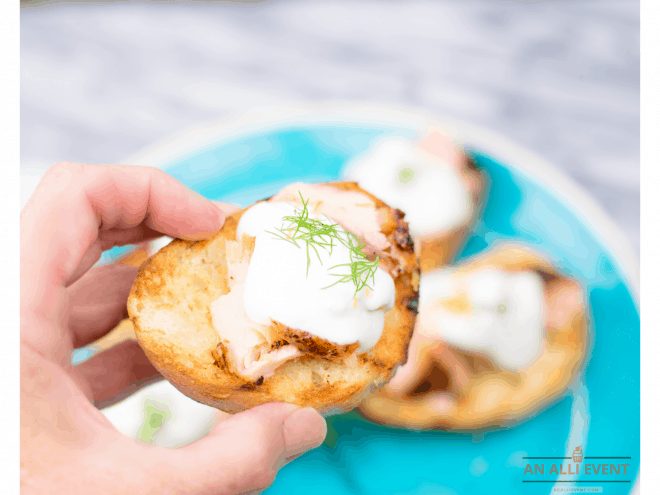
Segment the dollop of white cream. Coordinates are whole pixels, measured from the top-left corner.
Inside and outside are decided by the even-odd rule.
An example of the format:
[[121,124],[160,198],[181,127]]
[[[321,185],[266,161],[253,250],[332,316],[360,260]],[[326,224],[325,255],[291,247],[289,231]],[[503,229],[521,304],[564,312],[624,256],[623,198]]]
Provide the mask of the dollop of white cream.
[[173,241],[173,238],[168,236],[162,236],[156,239],[154,239],[149,245],[149,249],[151,255],[156,253]]
[[[237,229],[237,236],[247,235],[255,237],[254,250],[250,259],[245,283],[243,300],[245,311],[249,319],[259,324],[268,325],[274,320],[294,329],[302,330],[340,345],[359,343],[359,352],[365,352],[372,348],[380,338],[384,324],[385,312],[394,305],[395,289],[392,278],[383,268],[377,267],[373,282],[356,294],[353,282],[334,283],[338,280],[333,274],[341,273],[349,268],[336,266],[350,262],[349,249],[337,242],[331,251],[319,248],[318,253],[310,252],[310,259],[308,264],[304,243],[298,246],[279,238],[273,233],[283,226],[283,216],[295,215],[296,205],[286,202],[260,202],[247,210],[242,216]],[[310,217],[329,223],[336,223],[321,215],[310,213]]]
[[543,280],[535,271],[511,272],[490,268],[485,268],[458,274],[452,269],[442,269],[423,275],[420,285],[420,303],[419,330],[424,334],[438,338],[460,349],[486,354],[498,366],[505,369],[517,371],[529,366],[541,353],[545,332],[545,309]]
[[387,138],[379,141],[371,148],[351,161],[343,172],[347,179],[358,182],[360,186],[376,195],[391,206],[398,208],[405,212],[412,236],[424,236],[447,232],[467,222],[472,214],[473,206],[469,191],[461,176],[457,165],[448,163],[436,156],[421,149],[412,142],[402,138]]
[[119,432],[131,438],[138,439],[140,430],[147,418],[145,409],[148,403],[153,403],[166,415],[161,427],[156,432],[151,443],[156,446],[174,448],[183,446],[205,436],[219,418],[218,410],[190,399],[165,380],[149,385],[117,403],[101,411]]

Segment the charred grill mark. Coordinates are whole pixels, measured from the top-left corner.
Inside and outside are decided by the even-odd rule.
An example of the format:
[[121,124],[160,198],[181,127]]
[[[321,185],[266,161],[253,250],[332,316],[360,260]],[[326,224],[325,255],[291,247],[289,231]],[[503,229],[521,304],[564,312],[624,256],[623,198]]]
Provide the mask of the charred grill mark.
[[219,366],[220,362],[220,356],[216,350],[212,348],[211,353],[215,365],[218,366]]
[[227,364],[227,360],[224,348],[221,343],[216,348],[211,350],[211,354],[213,358],[215,365],[219,368],[224,369],[228,368]]
[[289,342],[285,340],[275,340],[271,345],[271,350],[276,350],[287,345],[289,345]]
[[416,294],[414,296],[410,297],[405,300],[405,305],[408,310],[416,314],[418,313],[419,301],[419,296],[420,295]]
[[414,241],[411,236],[409,232],[409,228],[407,223],[404,219],[404,214],[399,210],[394,210],[396,218],[396,227],[393,233],[394,241],[401,249],[406,250],[413,250],[414,246]]
[[303,348],[310,353],[328,357],[334,357],[338,356],[338,350],[322,344],[312,337],[308,335],[303,335],[291,332],[291,334],[293,339],[297,342],[300,348]]
[[256,388],[264,383],[264,376],[261,376],[258,378],[253,382],[247,382],[243,383],[240,387],[242,390],[251,391],[255,390]]
[[394,235],[394,239],[396,243],[400,248],[408,250],[414,246],[414,242],[408,231],[406,227],[399,225],[395,230]]
[[398,265],[397,265],[390,269],[390,273],[394,279],[397,279],[404,271],[402,267]]
[[331,359],[340,358],[355,351],[358,347],[358,343],[343,345],[338,345],[304,331],[296,330],[276,322],[273,325],[274,333],[278,333],[281,337],[275,340],[272,346],[276,348],[285,345],[295,345],[302,353],[317,356],[324,359]]

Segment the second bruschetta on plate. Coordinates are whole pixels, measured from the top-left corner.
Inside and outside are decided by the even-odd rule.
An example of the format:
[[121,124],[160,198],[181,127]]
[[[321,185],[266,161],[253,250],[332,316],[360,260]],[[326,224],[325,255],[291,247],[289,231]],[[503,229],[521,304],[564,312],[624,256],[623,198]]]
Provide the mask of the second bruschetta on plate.
[[360,406],[361,413],[376,422],[416,429],[447,429],[468,430],[502,426],[521,421],[563,393],[578,373],[585,358],[588,343],[587,312],[583,290],[576,281],[560,273],[545,259],[530,249],[517,245],[503,245],[456,266],[426,273],[421,280],[419,315],[407,362],[383,389],[367,398]]
[[343,174],[346,179],[358,182],[360,186],[405,212],[420,260],[421,271],[425,272],[445,265],[451,261],[462,246],[483,205],[487,187],[486,177],[476,166],[464,150],[448,136],[439,130],[432,130],[417,141],[399,137],[380,138],[370,149],[348,162]]

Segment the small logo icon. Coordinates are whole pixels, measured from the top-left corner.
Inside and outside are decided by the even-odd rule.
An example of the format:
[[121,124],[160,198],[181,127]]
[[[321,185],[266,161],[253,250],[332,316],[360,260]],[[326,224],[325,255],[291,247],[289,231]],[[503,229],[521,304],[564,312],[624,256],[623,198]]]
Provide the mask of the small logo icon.
[[578,446],[574,449],[572,457],[574,463],[581,463],[583,460],[583,451],[581,446]]

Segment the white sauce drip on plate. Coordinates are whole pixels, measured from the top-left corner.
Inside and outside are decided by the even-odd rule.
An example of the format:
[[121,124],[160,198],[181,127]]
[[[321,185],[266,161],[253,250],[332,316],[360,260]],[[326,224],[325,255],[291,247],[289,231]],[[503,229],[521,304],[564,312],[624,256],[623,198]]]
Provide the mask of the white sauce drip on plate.
[[541,353],[545,332],[545,308],[543,279],[533,271],[512,272],[489,268],[484,268],[459,274],[451,269],[442,269],[423,275],[420,287],[420,302],[419,329],[422,333],[442,340],[462,350],[483,353],[501,368],[516,371],[529,366]]

